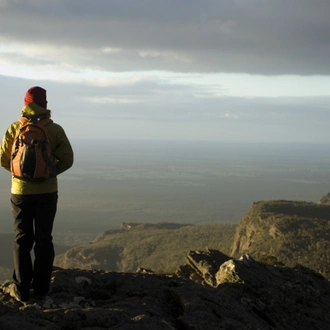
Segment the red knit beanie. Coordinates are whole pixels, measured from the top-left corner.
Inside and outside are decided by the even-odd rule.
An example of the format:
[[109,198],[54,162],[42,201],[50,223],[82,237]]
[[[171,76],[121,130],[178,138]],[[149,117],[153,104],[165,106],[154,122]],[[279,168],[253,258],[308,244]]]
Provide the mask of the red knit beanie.
[[40,87],[36,86],[32,87],[26,92],[24,100],[24,105],[27,105],[31,103],[35,103],[41,107],[46,109],[47,107],[47,101],[46,94],[46,90]]

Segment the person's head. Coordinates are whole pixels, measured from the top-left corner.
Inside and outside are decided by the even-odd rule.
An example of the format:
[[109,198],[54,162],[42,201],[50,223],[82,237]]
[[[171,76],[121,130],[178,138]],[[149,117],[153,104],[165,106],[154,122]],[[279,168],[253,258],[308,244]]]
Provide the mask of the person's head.
[[33,86],[35,87],[32,87],[26,92],[24,100],[24,105],[27,105],[31,103],[34,103],[38,105],[43,108],[47,109],[47,103],[46,90],[38,86]]

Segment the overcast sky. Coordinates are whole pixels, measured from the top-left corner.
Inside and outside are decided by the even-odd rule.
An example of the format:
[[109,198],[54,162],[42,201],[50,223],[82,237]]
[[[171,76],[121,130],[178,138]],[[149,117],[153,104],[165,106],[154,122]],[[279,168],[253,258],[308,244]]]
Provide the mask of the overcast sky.
[[18,118],[23,104],[24,94],[29,87],[37,85],[47,88],[49,105],[54,120],[63,126],[71,139],[83,138],[86,133],[96,138],[123,139],[198,140],[270,142],[330,142],[330,0],[84,0],[0,0],[0,98],[1,114],[0,129],[4,132],[10,123]]

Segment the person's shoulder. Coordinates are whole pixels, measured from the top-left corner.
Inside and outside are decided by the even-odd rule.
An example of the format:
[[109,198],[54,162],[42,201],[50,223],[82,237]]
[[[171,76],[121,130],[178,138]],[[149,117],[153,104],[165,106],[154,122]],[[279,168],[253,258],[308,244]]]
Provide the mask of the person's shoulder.
[[8,127],[8,131],[10,134],[15,133],[21,128],[22,123],[18,120],[16,121],[9,125],[11,126]]
[[17,128],[21,126],[22,126],[22,122],[18,120],[14,122],[10,125],[10,127]]
[[54,131],[63,132],[64,130],[61,125],[58,124],[53,121],[49,123],[46,127],[46,128],[51,130]]

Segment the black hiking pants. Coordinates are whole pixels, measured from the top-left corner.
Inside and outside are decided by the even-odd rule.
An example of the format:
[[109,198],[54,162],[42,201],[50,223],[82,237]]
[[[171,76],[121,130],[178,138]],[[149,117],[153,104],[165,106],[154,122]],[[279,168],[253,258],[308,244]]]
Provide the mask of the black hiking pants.
[[[11,195],[12,212],[14,219],[14,231],[15,235],[14,246],[14,265],[13,280],[21,294],[28,297],[31,286],[34,290],[35,294],[44,295],[49,291],[50,281],[55,253],[52,241],[52,234],[53,224],[57,208],[58,193],[54,193],[27,195]],[[34,245],[34,262],[32,262],[31,251]]]

